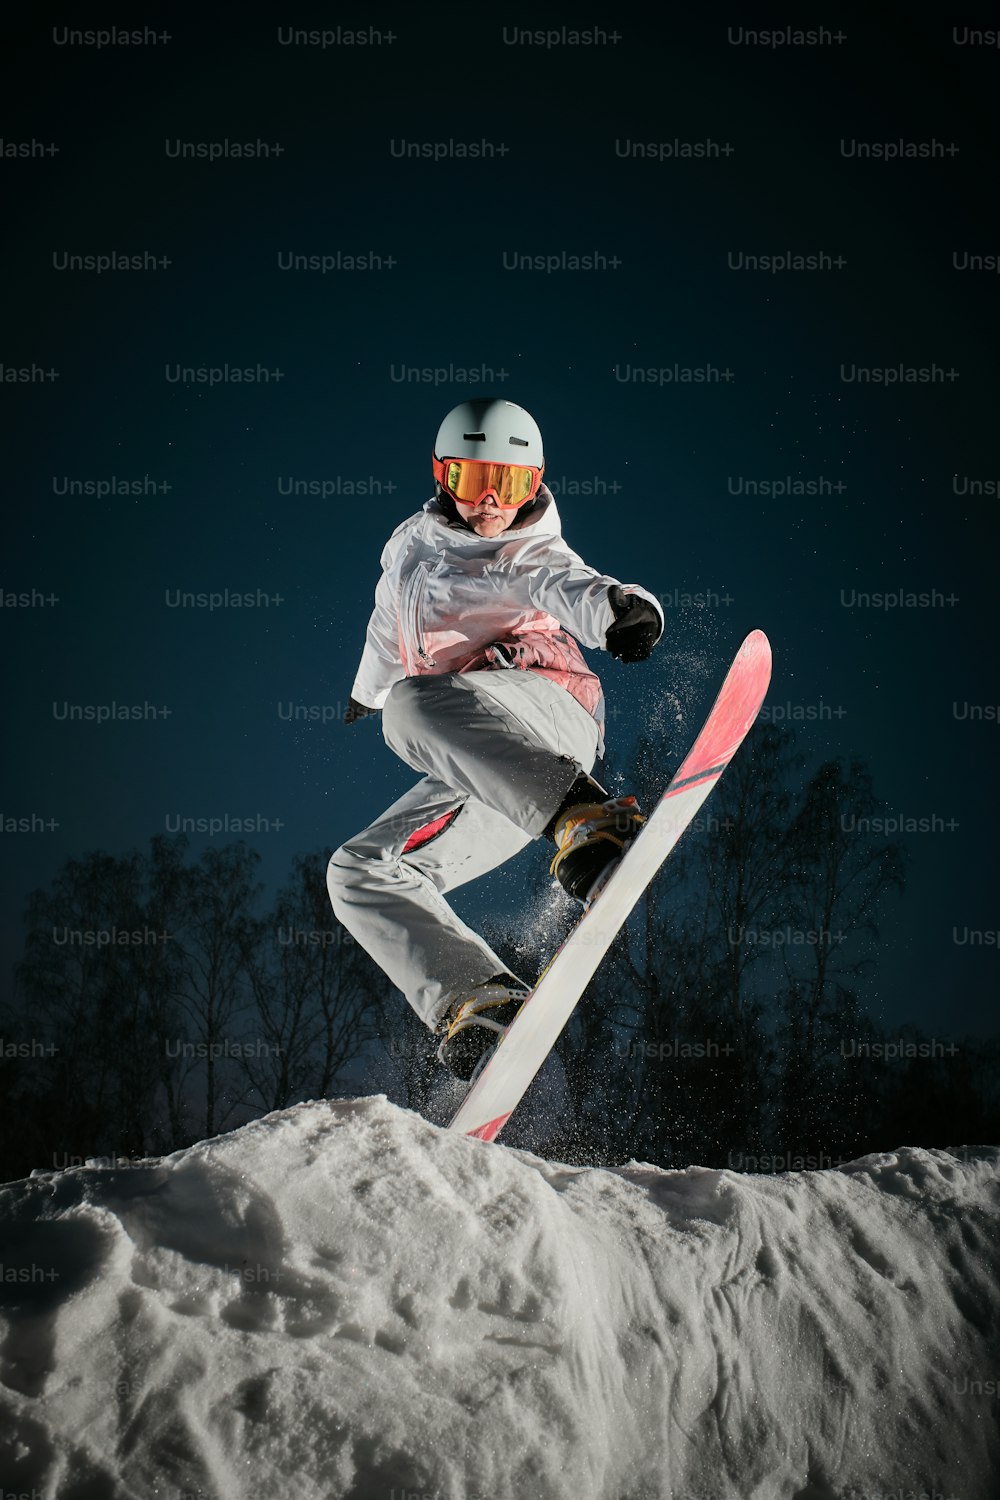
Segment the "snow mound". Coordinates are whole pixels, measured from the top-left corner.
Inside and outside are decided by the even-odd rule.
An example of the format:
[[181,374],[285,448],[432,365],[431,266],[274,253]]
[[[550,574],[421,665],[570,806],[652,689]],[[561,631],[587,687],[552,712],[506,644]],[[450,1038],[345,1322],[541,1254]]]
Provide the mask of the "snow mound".
[[51,1500],[211,1499],[216,1500],[430,1500],[647,1500],[847,1500],[918,1493],[982,1500],[996,1495],[1000,1151],[900,1149],[826,1171],[758,1177],[717,1170],[579,1169],[452,1135],[379,1097],[303,1104],[159,1160],[40,1174],[0,1190],[0,1490]]

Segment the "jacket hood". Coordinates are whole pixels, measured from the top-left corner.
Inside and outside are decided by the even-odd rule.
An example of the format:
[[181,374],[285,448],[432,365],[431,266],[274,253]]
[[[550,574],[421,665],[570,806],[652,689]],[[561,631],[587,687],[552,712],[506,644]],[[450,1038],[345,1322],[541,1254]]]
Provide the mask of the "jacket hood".
[[481,537],[464,524],[437,495],[424,503],[423,511],[448,530],[448,546],[460,545],[465,541],[478,547],[500,546],[516,537],[527,536],[533,537],[562,536],[561,519],[552,493],[542,480],[534,500],[522,508],[522,512],[507,529],[494,538]]

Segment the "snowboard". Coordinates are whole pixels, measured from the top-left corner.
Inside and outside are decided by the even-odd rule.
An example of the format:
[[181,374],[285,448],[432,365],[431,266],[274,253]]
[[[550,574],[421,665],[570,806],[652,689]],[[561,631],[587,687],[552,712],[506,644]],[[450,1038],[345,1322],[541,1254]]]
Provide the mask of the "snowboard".
[[765,633],[756,629],[743,641],[696,741],[659,800],[594,900],[587,906],[542,973],[530,995],[485,1062],[447,1128],[488,1142],[495,1139],[521,1100],[568,1021],[585,988],[639,899],[701,807],[756,719],[771,679],[771,650]]

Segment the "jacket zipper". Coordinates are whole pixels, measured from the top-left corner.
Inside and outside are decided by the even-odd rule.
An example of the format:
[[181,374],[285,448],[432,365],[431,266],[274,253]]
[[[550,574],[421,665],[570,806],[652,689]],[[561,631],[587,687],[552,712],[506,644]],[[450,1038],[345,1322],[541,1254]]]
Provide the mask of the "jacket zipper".
[[425,664],[434,666],[434,659],[424,649],[420,630],[419,615],[419,596],[424,579],[424,569],[419,565],[412,571],[407,602],[408,606],[407,613],[409,629],[409,639],[408,643]]

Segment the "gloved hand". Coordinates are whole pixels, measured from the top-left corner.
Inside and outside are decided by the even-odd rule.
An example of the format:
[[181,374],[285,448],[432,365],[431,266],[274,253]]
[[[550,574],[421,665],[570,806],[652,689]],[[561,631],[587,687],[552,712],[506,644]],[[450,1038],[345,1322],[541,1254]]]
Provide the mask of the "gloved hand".
[[348,707],[343,717],[342,723],[349,725],[359,719],[378,712],[378,710],[367,706],[350,697]]
[[626,593],[618,584],[609,588],[608,597],[616,617],[606,633],[606,648],[612,656],[627,663],[642,661],[648,658],[661,633],[661,620],[658,612],[653,604],[639,595]]

